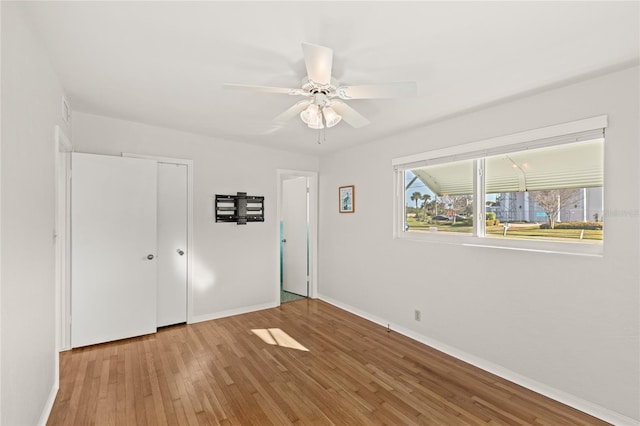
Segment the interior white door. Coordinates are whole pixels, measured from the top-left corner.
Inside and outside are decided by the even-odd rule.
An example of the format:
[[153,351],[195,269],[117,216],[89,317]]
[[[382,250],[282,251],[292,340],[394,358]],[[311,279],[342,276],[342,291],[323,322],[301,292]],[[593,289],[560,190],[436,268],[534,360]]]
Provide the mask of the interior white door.
[[283,199],[282,211],[283,233],[283,290],[300,295],[308,296],[307,249],[308,223],[307,180],[306,176],[283,180]]
[[156,332],[156,296],[157,274],[156,265],[157,165],[155,161],[132,158],[72,153],[71,224],[72,228],[71,269],[71,343],[73,347],[78,347]]
[[187,166],[183,164],[158,163],[158,282],[157,305],[157,327],[187,322],[187,255],[187,194]]

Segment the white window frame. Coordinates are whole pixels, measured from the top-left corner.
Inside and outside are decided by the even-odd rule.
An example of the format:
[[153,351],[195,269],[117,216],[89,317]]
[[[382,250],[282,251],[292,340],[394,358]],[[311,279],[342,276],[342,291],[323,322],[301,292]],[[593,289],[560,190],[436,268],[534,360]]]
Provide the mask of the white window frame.
[[[448,148],[441,149],[395,158],[391,161],[394,172],[394,194],[393,237],[397,239],[425,241],[430,243],[453,244],[476,247],[593,256],[603,256],[605,242],[589,244],[571,241],[557,241],[486,238],[485,231],[485,213],[484,202],[479,195],[484,195],[484,163],[487,156],[527,149],[559,145],[573,142],[572,138],[604,130],[608,124],[608,115],[603,115],[585,119],[469,143]],[[422,165],[454,161],[475,158],[474,195],[474,216],[473,236],[442,232],[424,233],[404,232],[405,210],[405,189],[404,172]],[[606,194],[602,196],[606,199]]]

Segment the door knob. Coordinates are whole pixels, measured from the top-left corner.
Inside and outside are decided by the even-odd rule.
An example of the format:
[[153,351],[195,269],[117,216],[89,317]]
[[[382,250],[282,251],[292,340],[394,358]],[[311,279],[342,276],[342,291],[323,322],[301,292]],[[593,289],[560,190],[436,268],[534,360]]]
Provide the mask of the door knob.
[[184,255],[184,251],[180,249],[177,249],[177,253],[181,256]]
[[285,243],[287,242],[286,239],[282,239],[282,242]]
[[154,259],[154,255],[153,254],[149,254],[147,257],[148,260],[152,260]]

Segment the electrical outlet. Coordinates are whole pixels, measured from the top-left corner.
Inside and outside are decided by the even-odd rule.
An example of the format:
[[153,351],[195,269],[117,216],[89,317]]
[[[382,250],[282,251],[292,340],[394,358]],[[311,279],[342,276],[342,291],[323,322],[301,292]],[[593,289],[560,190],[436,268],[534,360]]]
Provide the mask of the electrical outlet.
[[421,311],[419,310],[415,310],[414,313],[414,319],[417,321],[421,321]]

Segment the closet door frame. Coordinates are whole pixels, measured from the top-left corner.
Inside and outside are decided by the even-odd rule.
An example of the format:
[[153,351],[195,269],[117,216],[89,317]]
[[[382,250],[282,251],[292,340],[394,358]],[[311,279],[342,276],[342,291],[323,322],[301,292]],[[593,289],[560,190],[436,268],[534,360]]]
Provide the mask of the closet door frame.
[[188,256],[187,261],[187,324],[193,323],[193,288],[192,284],[193,270],[193,261],[195,254],[193,247],[193,160],[185,159],[128,153],[123,152],[121,156],[136,158],[154,160],[158,162],[175,164],[186,165],[187,169],[187,252]]

